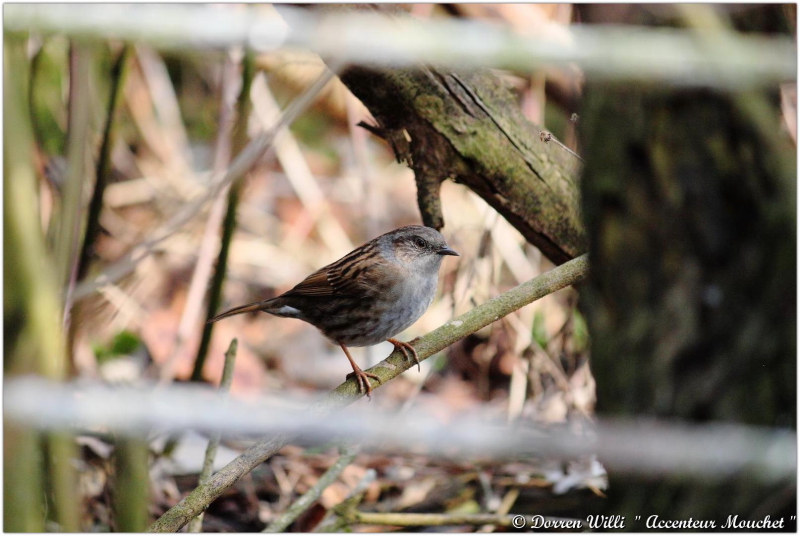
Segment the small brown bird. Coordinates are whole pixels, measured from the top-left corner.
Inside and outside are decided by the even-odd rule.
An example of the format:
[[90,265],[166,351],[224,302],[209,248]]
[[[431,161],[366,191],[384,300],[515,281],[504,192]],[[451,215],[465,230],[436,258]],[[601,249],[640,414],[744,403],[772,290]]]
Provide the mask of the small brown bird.
[[422,226],[406,226],[380,236],[361,246],[339,260],[316,271],[292,289],[278,297],[233,308],[214,317],[208,322],[214,322],[227,317],[248,312],[261,311],[280,317],[296,318],[314,325],[329,339],[341,347],[353,368],[353,373],[362,391],[369,395],[372,390],[368,378],[379,380],[378,376],[363,371],[354,361],[346,346],[369,346],[388,340],[408,358],[419,364],[418,354],[410,344],[391,338],[410,326],[425,312],[432,302],[437,288],[438,272],[444,255],[458,256],[437,230]]

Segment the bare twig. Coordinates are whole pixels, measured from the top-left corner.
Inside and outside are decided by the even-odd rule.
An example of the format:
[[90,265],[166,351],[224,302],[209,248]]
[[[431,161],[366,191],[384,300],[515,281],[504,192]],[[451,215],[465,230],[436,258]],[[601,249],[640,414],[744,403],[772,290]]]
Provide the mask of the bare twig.
[[[74,279],[70,278],[70,289],[75,282],[84,278],[88,272],[95,249],[97,237],[100,231],[100,217],[111,170],[111,150],[115,141],[114,122],[115,113],[119,105],[123,91],[127,69],[128,60],[131,50],[131,46],[124,46],[118,56],[111,73],[111,87],[100,150],[95,168],[95,180],[91,199],[89,204],[83,240],[77,259]],[[74,322],[64,322],[68,324],[67,343],[67,351],[72,354],[78,327]],[[72,310],[68,314],[76,316],[80,314],[80,303],[65,303],[65,315],[69,306]]]
[[77,260],[82,209],[82,194],[89,161],[86,141],[89,137],[90,125],[90,110],[89,79],[92,56],[91,47],[82,43],[73,43],[70,50],[70,91],[69,122],[67,146],[68,162],[67,175],[59,208],[59,219],[58,231],[55,243],[55,257],[61,289],[61,294],[64,298],[63,325],[68,328],[72,301],[72,293],[76,279]]
[[358,453],[358,449],[352,448],[343,448],[338,459],[319,479],[311,488],[296,501],[282,514],[265,528],[263,532],[275,533],[282,532],[304,512],[314,504],[319,498],[324,490],[336,481],[342,473],[353,461]]
[[[242,188],[246,174],[242,175],[231,183],[228,191],[226,212],[222,223],[220,247],[208,294],[206,320],[210,319],[216,314],[221,299],[222,289],[227,271],[228,255],[233,235],[236,228],[236,214]],[[254,60],[252,52],[247,51],[243,60],[242,83],[237,104],[237,118],[235,122],[231,140],[231,146],[232,154],[240,154],[246,146],[247,134],[247,127],[251,109],[250,98],[250,92],[254,74]],[[202,371],[210,344],[214,324],[204,323],[200,344],[197,352],[191,377],[192,381],[200,381],[202,377]]]
[[[220,382],[219,391],[223,393],[228,393],[233,380],[233,376],[237,346],[237,339],[233,339],[225,355],[222,377]],[[210,479],[216,454],[221,438],[221,434],[216,431],[212,436],[207,447],[202,469],[198,481],[198,485],[203,485]],[[201,532],[204,513],[202,511],[198,516],[191,521],[188,528],[188,532]]]
[[[518,487],[514,487],[505,494],[500,504],[495,513],[497,515],[506,515],[510,511],[517,499],[520,493]],[[476,532],[492,532],[496,530],[496,525],[490,524],[477,530]]]
[[335,507],[333,509],[314,530],[314,532],[342,532],[345,527],[347,527],[347,522],[338,512],[357,508],[358,504],[362,501],[370,484],[376,480],[377,474],[374,469],[368,469],[360,481],[350,493],[344,501]]
[[113,130],[114,117],[120,101],[124,86],[128,60],[131,52],[131,46],[125,46],[120,52],[111,73],[111,85],[106,117],[101,145],[96,168],[96,178],[93,192],[89,207],[85,232],[77,272],[77,279],[80,280],[84,278],[88,270],[96,238],[100,228],[99,222],[105,190],[108,183],[111,166],[111,151],[115,138]]
[[[59,231],[55,246],[58,266],[64,300],[62,321],[65,329],[69,329],[72,300],[72,291],[75,285],[80,241],[81,216],[83,211],[83,188],[90,160],[86,140],[90,134],[90,100],[89,79],[93,52],[85,43],[73,42],[70,51],[70,103],[68,141],[67,145],[68,159],[67,177],[59,210]],[[71,464],[74,448],[73,439],[66,433],[53,433],[47,440],[47,461],[54,502],[56,518],[63,531],[76,531],[79,526],[77,497],[72,493],[76,479],[75,471]],[[71,348],[65,347],[63,358],[67,367],[72,368]],[[46,337],[60,337],[61,333],[41,333]]]
[[[201,310],[209,279],[212,273],[214,254],[218,241],[219,230],[225,213],[226,196],[220,195],[212,204],[201,241],[194,270],[187,294],[186,302],[175,337],[174,347],[166,363],[161,367],[160,379],[163,384],[173,379],[175,364],[186,351],[187,342],[201,315]],[[241,80],[237,75],[239,62],[233,59],[233,54],[228,54],[222,66],[220,80],[220,107],[217,136],[215,141],[213,173],[222,173],[229,164],[231,155],[230,138],[233,110]]]
[[582,162],[585,162],[583,158],[574,151],[564,144],[559,140],[551,133],[543,130],[540,134],[541,141],[547,143],[552,141],[558,146]]
[[[466,525],[481,525],[490,524],[505,527],[513,526],[514,515],[494,514],[428,514],[406,513],[382,513],[354,511],[349,514],[348,520],[352,523],[379,525],[386,525],[406,527],[420,527]],[[580,523],[580,519],[570,520],[542,516],[543,521],[549,521],[560,520]]]

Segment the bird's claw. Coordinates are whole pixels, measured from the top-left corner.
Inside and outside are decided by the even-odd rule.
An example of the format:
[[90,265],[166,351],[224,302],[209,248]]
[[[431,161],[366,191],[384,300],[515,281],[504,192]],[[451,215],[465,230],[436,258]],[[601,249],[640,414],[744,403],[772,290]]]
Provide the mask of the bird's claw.
[[[400,350],[403,354],[407,360],[412,360],[416,363],[418,367],[418,371],[421,371],[421,366],[419,357],[414,347],[408,343],[401,341],[393,339],[388,339],[388,342],[392,343],[396,350]],[[412,353],[409,356],[409,350]]]
[[359,388],[359,391],[364,393],[368,399],[371,399],[371,395],[372,389],[369,381],[369,377],[381,384],[381,379],[377,375],[360,370],[354,371],[346,376],[346,380],[349,380],[355,377]]

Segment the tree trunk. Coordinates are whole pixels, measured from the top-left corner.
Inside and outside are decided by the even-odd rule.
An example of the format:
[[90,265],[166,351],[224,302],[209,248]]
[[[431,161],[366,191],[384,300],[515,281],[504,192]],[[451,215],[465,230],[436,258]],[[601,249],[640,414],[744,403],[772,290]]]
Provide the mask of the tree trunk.
[[[592,269],[589,282],[582,288],[581,302],[592,336],[593,371],[597,384],[597,410],[599,417],[658,418],[702,423],[710,421],[793,428],[796,418],[796,204],[795,150],[781,130],[775,95],[721,93],[708,90],[681,90],[651,86],[592,84],[586,87],[580,130],[587,164],[582,177],[584,215],[589,235]],[[627,516],[656,514],[665,519],[714,519],[721,526],[729,514],[748,519],[795,515],[796,481],[766,484],[755,474],[740,474],[715,482],[611,476],[607,513]]]

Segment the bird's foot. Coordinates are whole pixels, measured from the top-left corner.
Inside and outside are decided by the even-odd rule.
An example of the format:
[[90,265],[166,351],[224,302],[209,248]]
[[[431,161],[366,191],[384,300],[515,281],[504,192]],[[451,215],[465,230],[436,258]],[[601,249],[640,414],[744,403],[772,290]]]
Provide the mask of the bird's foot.
[[400,350],[404,355],[407,360],[413,360],[417,364],[419,372],[421,370],[420,359],[414,347],[408,343],[391,338],[386,341],[393,344],[396,350]]
[[365,393],[367,397],[371,399],[371,395],[372,389],[369,381],[369,377],[381,383],[379,376],[371,373],[365,372],[359,368],[354,368],[354,371],[346,376],[346,380],[349,380],[355,377],[361,392]]

